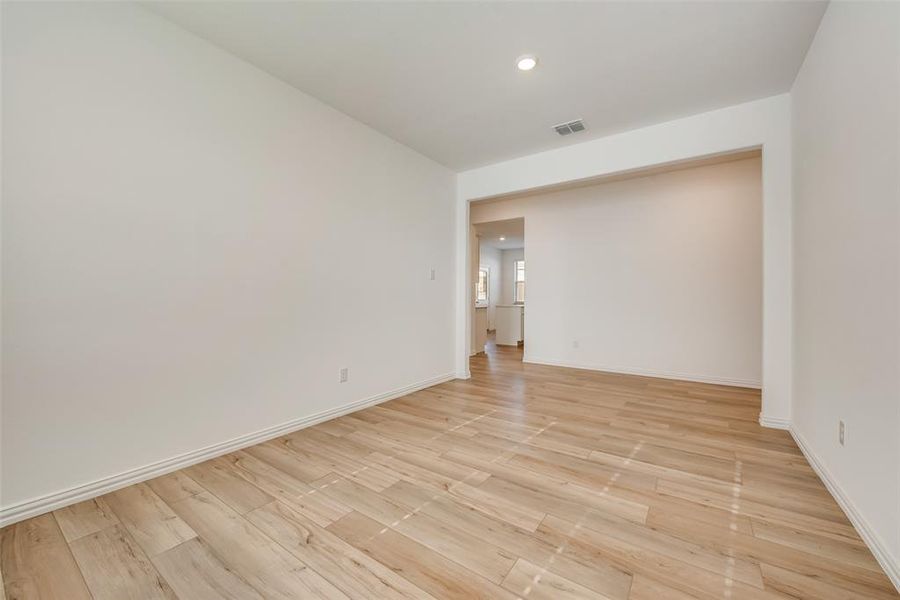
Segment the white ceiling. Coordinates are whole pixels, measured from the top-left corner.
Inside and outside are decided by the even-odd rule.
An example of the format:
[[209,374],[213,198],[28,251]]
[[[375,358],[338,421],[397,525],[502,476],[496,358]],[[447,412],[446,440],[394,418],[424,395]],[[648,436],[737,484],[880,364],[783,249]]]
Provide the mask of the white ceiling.
[[[788,91],[825,10],[824,2],[756,1],[725,2],[618,2],[598,3],[522,2],[279,2],[257,1],[148,2],[143,5],[321,100],[457,171]],[[553,124],[583,117],[589,131],[561,138],[551,128]],[[538,55],[540,63],[533,72],[517,72],[514,59],[525,52]]]
[[[524,247],[524,218],[517,218],[508,220],[487,222],[475,224],[474,227],[479,237],[479,242],[481,246],[487,246],[503,250],[508,249],[518,249]],[[505,240],[501,241],[500,238],[504,236]]]

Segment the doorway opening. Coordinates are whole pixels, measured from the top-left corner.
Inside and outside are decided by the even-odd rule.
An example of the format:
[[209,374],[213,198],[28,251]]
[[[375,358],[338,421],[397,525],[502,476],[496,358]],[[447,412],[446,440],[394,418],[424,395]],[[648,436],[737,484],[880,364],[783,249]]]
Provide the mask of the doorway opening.
[[[536,191],[480,200],[468,204],[474,271],[487,262],[485,249],[504,221],[528,221],[529,259],[523,264],[528,280],[519,298],[501,299],[496,304],[514,304],[528,297],[528,320],[522,362],[760,389],[763,357],[763,189],[761,152],[755,150],[707,159],[546,191]],[[503,347],[499,305],[491,321],[498,349]],[[482,327],[471,327],[479,353],[483,347],[478,336]],[[509,282],[500,287],[515,295],[515,283]]]
[[525,310],[526,276],[524,217],[504,220],[479,222],[471,224],[473,243],[472,270],[473,276],[472,345],[470,349],[470,357],[483,355],[490,359],[502,358],[522,361],[525,342]]

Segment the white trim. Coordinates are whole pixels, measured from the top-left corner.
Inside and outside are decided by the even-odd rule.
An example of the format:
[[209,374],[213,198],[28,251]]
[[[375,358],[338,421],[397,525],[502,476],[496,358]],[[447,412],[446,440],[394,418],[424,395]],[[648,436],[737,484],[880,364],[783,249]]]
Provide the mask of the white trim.
[[765,416],[761,414],[759,418],[759,424],[764,427],[785,430],[790,430],[791,426],[790,420],[786,419]]
[[837,481],[798,431],[792,426],[789,431],[796,443],[807,460],[841,508],[847,516],[897,590],[900,591],[900,558],[892,556],[887,545],[865,519],[850,499],[843,491]]
[[757,389],[761,389],[761,382],[757,380],[749,380],[672,372],[660,371],[605,365],[585,365],[537,358],[525,355],[522,360],[525,363],[605,372],[686,381]]
[[196,450],[74,487],[35,498],[7,507],[0,508],[0,528],[10,524],[114,491],[123,487],[160,476],[173,471],[277,437],[284,434],[311,426],[327,420],[412,393],[456,378],[456,373],[448,373],[311,415],[299,418]]

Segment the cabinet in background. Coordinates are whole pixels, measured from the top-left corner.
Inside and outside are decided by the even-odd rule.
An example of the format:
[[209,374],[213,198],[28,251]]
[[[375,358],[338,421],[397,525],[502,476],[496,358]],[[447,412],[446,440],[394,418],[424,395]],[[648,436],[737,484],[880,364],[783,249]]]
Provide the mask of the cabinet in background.
[[485,306],[476,306],[475,311],[475,319],[473,335],[473,345],[472,354],[484,352],[487,339],[488,317],[488,308]]
[[497,305],[495,311],[496,337],[496,344],[503,345],[515,346],[524,341],[524,305]]

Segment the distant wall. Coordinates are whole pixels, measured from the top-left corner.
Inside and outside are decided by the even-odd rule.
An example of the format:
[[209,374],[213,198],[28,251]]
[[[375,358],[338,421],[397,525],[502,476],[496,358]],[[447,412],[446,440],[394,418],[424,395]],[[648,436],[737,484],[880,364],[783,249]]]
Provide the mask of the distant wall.
[[482,243],[480,250],[480,266],[486,266],[490,269],[489,290],[488,323],[488,329],[493,330],[495,327],[495,309],[497,304],[500,303],[502,270],[501,253],[499,249],[486,245]]

